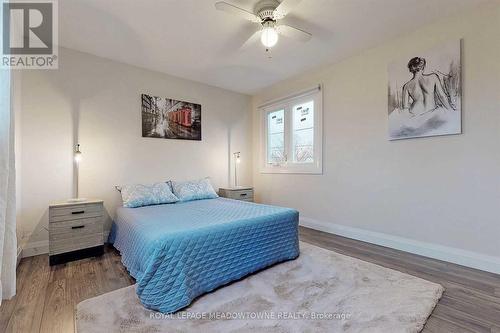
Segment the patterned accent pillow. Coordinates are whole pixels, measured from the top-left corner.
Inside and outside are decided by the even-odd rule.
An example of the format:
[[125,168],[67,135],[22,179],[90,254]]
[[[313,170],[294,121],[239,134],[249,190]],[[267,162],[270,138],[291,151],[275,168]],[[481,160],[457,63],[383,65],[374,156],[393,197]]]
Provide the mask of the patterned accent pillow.
[[171,183],[174,194],[178,197],[181,202],[204,199],[211,199],[219,197],[211,185],[209,177],[203,179],[180,182],[172,181]]
[[122,196],[123,206],[129,208],[134,208],[144,206],[178,202],[179,200],[172,192],[169,184],[163,182],[161,183],[157,183],[150,185],[135,184],[131,185],[124,185],[119,188]]

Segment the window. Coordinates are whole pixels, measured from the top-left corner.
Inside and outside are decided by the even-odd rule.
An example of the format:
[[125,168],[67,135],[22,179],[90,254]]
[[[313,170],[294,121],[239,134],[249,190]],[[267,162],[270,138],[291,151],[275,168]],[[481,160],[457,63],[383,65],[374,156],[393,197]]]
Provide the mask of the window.
[[318,87],[312,90],[273,102],[261,107],[263,124],[261,173],[307,173],[318,174],[322,173],[322,98],[321,91]]
[[268,143],[267,158],[270,163],[281,163],[284,159],[285,155],[284,136],[285,132],[284,113],[284,109],[281,110],[273,111],[268,114],[268,133],[267,137]]

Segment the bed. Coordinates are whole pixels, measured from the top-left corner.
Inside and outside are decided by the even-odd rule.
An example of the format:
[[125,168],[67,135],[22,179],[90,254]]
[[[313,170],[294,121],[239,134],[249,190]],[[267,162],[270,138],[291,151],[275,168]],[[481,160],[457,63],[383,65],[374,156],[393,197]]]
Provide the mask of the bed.
[[123,263],[137,283],[136,292],[143,305],[147,308],[165,313],[172,313],[189,305],[195,298],[216,288],[279,262],[296,258],[299,254],[298,231],[298,212],[292,209],[284,208],[222,198],[218,198],[135,208],[118,208],[109,241],[121,252]]

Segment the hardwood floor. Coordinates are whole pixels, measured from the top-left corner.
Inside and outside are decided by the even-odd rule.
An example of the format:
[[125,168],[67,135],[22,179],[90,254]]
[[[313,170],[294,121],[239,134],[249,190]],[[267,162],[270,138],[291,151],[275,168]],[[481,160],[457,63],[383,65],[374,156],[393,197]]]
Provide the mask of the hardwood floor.
[[[22,259],[18,269],[17,283],[18,293],[12,300],[3,302],[0,308],[0,332],[60,332],[69,333],[74,332],[74,308],[80,301],[135,283],[121,263],[119,253],[112,248],[107,248],[104,255],[99,258],[87,259],[53,267],[48,266],[48,256],[44,255]],[[458,332],[479,332],[500,333],[500,276],[395,250],[305,228],[301,228],[300,233],[301,240],[344,254],[423,278],[444,285],[446,291],[429,319],[423,332],[427,333]]]
[[48,265],[48,255],[42,255],[22,259],[18,267],[17,284],[17,295],[11,300],[2,302],[0,309],[0,332],[14,332],[25,333],[29,332],[66,333],[74,332],[74,309],[80,301],[117,289],[133,284],[134,280],[130,277],[125,268],[121,263],[119,253],[109,246],[102,257],[86,259],[52,267]]

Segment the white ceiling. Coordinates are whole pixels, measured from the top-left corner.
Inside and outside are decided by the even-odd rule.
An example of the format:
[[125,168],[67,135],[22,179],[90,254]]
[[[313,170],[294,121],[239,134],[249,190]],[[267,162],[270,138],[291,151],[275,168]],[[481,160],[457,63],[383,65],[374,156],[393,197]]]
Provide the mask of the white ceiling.
[[[290,24],[311,32],[314,38],[305,44],[281,37],[277,45],[272,51],[272,58],[268,58],[260,42],[244,50],[238,49],[259,26],[215,9],[213,0],[59,0],[59,38],[62,46],[141,67],[244,93],[251,94],[279,81],[326,63],[332,63],[445,16],[476,6],[484,0],[304,0],[284,19]],[[224,0],[251,11],[257,0]]]

